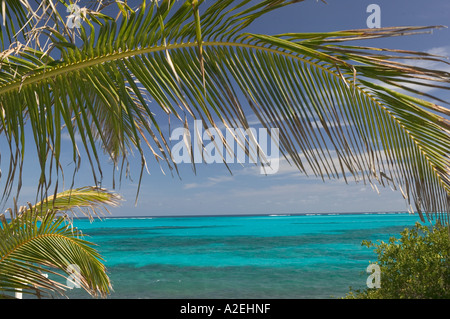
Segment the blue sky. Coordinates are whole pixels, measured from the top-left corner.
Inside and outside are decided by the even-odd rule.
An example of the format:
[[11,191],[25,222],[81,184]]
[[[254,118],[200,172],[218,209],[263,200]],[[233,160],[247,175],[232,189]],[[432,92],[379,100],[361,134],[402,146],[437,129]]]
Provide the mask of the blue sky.
[[[198,164],[196,175],[189,164],[180,164],[180,178],[164,167],[165,176],[152,160],[149,166],[150,175],[144,174],[137,206],[134,205],[140,163],[138,158],[132,165],[131,172],[134,181],[123,179],[120,188],[115,189],[125,200],[120,208],[111,209],[112,216],[134,216],[240,214],[278,214],[301,213],[346,212],[403,211],[408,208],[400,193],[387,189],[379,189],[380,195],[368,185],[358,184],[347,185],[343,180],[328,180],[324,183],[318,178],[306,177],[282,160],[279,173],[271,175],[261,175],[256,167],[249,165],[242,167],[236,164],[231,165],[233,175],[221,164]],[[446,0],[430,0],[426,1],[414,0],[327,0],[328,4],[313,0],[306,1],[269,13],[250,27],[249,32],[273,34],[289,32],[316,32],[366,28],[366,20],[369,15],[366,11],[368,5],[374,3],[381,7],[381,26],[434,25],[450,25],[450,2]],[[429,51],[450,56],[450,29],[435,30],[432,35],[420,35],[371,41],[366,41],[366,45],[412,50]],[[38,169],[34,160],[28,157],[24,175],[25,179],[20,200],[25,201],[33,201]],[[76,186],[92,185],[93,181],[87,160],[84,160],[84,166],[76,178]],[[110,166],[105,165],[104,170],[105,180],[103,186],[111,189]],[[3,156],[1,166],[2,170],[7,170],[7,156]],[[66,186],[70,185],[71,169],[67,169]],[[448,95],[443,97],[449,99]]]

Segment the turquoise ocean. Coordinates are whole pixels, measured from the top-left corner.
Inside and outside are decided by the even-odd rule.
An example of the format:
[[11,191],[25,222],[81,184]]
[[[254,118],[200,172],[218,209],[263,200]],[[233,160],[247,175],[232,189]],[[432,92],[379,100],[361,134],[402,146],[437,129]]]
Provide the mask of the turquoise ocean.
[[[92,222],[82,219],[75,220],[75,225],[83,231],[89,241],[94,242],[105,261],[114,291],[108,298],[135,299],[153,299],[240,298],[249,299],[262,298],[283,299],[336,298],[343,297],[349,290],[350,286],[356,289],[366,288],[366,267],[377,259],[374,250],[360,245],[363,240],[387,240],[392,236],[398,236],[405,227],[411,227],[419,220],[419,216],[406,213],[364,213],[358,214],[328,214],[182,217],[112,217]],[[67,294],[72,298],[90,298],[82,289],[74,289]]]

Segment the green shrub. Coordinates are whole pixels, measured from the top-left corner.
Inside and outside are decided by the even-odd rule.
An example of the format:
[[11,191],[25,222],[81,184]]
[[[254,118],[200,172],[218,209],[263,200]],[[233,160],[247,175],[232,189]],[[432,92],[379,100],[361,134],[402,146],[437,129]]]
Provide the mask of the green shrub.
[[363,241],[362,245],[369,247],[374,247],[378,257],[377,263],[380,267],[381,273],[381,288],[368,288],[361,290],[350,291],[345,298],[350,299],[435,299],[450,298],[450,229],[439,224],[428,227],[417,223],[413,228],[406,228],[401,234],[400,238],[391,237],[388,242],[379,241],[375,243],[368,241]]

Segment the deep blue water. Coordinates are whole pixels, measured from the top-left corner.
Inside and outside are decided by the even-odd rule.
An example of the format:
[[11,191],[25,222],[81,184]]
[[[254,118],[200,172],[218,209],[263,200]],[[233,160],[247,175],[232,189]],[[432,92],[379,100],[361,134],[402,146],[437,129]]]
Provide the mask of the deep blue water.
[[[377,259],[372,249],[361,246],[363,240],[386,240],[391,236],[398,236],[403,229],[414,225],[419,220],[418,216],[404,213],[350,214],[244,216],[132,218],[109,218],[91,223],[87,220],[76,220],[75,225],[80,228],[97,247],[103,257],[113,284],[114,291],[109,298],[278,298],[336,298],[344,296],[349,290],[350,286],[356,289],[365,287],[368,274],[364,271],[370,263]],[[68,294],[71,298],[89,297],[80,289],[75,289]]]

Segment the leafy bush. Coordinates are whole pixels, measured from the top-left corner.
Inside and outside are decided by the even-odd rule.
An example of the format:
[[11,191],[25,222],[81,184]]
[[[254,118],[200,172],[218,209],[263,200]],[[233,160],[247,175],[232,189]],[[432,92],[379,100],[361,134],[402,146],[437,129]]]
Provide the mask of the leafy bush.
[[450,229],[439,224],[428,227],[418,223],[412,228],[407,228],[401,233],[401,239],[391,237],[388,242],[379,241],[375,243],[363,240],[362,245],[369,247],[374,247],[378,257],[378,264],[381,270],[381,288],[368,288],[361,290],[350,291],[345,298],[350,299],[435,299],[450,298]]

